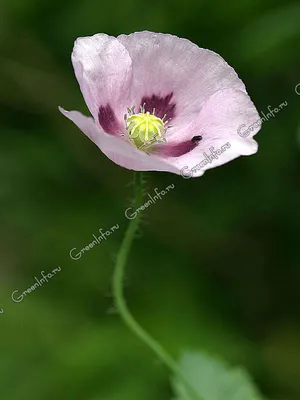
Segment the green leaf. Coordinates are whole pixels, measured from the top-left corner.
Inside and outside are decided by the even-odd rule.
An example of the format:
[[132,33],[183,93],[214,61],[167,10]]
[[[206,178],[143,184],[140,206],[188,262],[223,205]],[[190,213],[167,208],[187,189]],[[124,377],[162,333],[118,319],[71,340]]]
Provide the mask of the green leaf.
[[[232,367],[227,363],[202,352],[185,352],[179,363],[182,371],[186,378],[199,394],[199,398],[206,400],[261,400],[263,399],[253,382],[249,374],[243,369],[239,367]],[[176,377],[173,381],[173,385],[176,396],[175,400],[192,400],[187,393],[182,383]]]

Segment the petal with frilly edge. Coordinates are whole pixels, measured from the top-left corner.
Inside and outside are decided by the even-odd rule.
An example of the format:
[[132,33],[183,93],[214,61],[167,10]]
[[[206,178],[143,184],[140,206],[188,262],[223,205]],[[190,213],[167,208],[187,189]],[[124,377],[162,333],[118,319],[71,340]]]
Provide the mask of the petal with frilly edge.
[[126,35],[120,35],[118,39],[128,51],[132,60],[133,74],[131,89],[131,103],[138,106],[142,103],[146,102],[146,110],[152,112],[152,108],[158,107],[164,102],[166,103],[164,109],[168,118],[172,118],[171,124],[175,128],[168,130],[168,135],[176,135],[176,131],[182,126],[188,125],[199,112],[203,102],[220,89],[232,87],[246,92],[244,84],[238,77],[234,69],[227,64],[221,56],[212,51],[200,48],[195,44],[186,39],[179,38],[169,34],[162,34],[145,31]]
[[75,42],[72,57],[72,61],[76,76],[87,105],[91,113],[94,117],[95,121],[99,122],[105,132],[113,134],[124,132],[124,115],[130,103],[128,98],[132,75],[132,62],[128,52],[118,40],[105,34],[97,34],[93,36],[78,38]]
[[[226,89],[217,92],[208,99],[204,104],[197,118],[190,126],[182,140],[186,143],[188,140],[193,141],[193,138],[200,138],[196,145],[188,152],[180,157],[170,157],[170,150],[167,151],[166,160],[178,169],[182,171],[182,175],[189,177],[197,177],[202,175],[207,170],[226,163],[242,155],[250,155],[256,153],[258,148],[257,142],[252,137],[260,130],[261,124],[261,119],[249,96],[243,92],[232,89]],[[176,147],[176,143],[169,143],[170,148]],[[245,136],[245,132],[250,133]]]
[[175,173],[180,173],[174,166],[155,156],[151,156],[146,153],[135,148],[128,142],[111,135],[107,134],[100,129],[98,125],[96,125],[93,118],[84,116],[84,115],[77,111],[67,111],[60,107],[59,108],[60,112],[73,122],[89,139],[93,141],[110,160],[119,165],[130,170],[141,171],[161,171]]

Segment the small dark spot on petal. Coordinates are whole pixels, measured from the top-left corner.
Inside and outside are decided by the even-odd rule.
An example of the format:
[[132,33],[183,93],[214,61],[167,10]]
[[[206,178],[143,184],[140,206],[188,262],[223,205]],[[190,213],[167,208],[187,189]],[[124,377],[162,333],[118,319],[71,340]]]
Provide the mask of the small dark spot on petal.
[[194,143],[197,143],[201,141],[202,140],[202,136],[200,135],[196,136],[195,136],[190,140]]

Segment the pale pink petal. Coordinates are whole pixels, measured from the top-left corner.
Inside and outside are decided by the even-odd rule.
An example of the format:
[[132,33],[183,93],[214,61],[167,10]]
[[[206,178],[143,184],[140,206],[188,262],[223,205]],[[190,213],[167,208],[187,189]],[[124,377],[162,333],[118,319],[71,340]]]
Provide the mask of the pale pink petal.
[[105,34],[98,34],[88,37],[78,38],[75,43],[72,55],[72,60],[76,76],[87,105],[91,113],[94,117],[96,122],[100,122],[102,129],[109,133],[119,133],[124,131],[124,123],[123,118],[129,104],[129,92],[132,76],[132,63],[128,52],[118,40]]
[[84,115],[77,111],[66,111],[60,107],[59,109],[63,115],[64,115],[69,119],[97,145],[107,157],[115,163],[127,169],[139,171],[162,171],[176,173],[180,173],[174,166],[155,156],[151,156],[144,152],[137,149],[124,140],[115,136],[103,132],[95,122],[93,118],[84,116]]
[[[213,95],[204,103],[198,116],[194,122],[185,133],[183,140],[185,143],[195,137],[201,136],[202,139],[198,142],[194,149],[180,157],[170,157],[170,149],[166,153],[167,161],[172,164],[180,170],[186,167],[186,173],[196,167],[192,177],[201,176],[205,170],[221,165],[241,155],[250,155],[255,153],[258,147],[256,142],[251,138],[260,130],[261,124],[261,119],[249,96],[243,92],[232,89],[226,89],[217,92]],[[212,152],[217,151],[222,153],[214,155],[218,158],[213,159],[205,165],[198,166],[207,156],[211,154],[211,148],[213,148]],[[172,143],[168,143],[168,146],[176,145],[176,142]],[[249,135],[239,135],[247,131]]]
[[154,33],[145,31],[134,33],[130,35],[122,35],[117,38],[127,49],[132,60],[133,72],[131,91],[131,103],[138,106],[144,101],[151,104],[150,111],[156,101],[150,101],[155,96],[160,98],[161,102],[169,99],[168,109],[172,108],[172,112],[168,112],[172,118],[171,124],[175,128],[168,130],[168,136],[176,133],[182,127],[187,126],[199,112],[203,102],[218,90],[231,87],[239,90],[246,91],[244,84],[238,77],[234,70],[226,63],[222,57],[212,51],[200,48],[188,40],[167,34]]

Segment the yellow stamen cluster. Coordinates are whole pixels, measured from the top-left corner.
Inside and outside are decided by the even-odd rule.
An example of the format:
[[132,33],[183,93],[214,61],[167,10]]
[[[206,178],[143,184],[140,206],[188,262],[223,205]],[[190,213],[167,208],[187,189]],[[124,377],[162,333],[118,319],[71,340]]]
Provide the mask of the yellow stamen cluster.
[[144,112],[145,110],[141,107],[141,113],[134,114],[134,108],[128,110],[129,115],[125,115],[126,129],[129,140],[140,150],[146,150],[152,145],[156,143],[166,142],[165,135],[166,130],[164,121],[158,117],[154,115],[155,111],[154,109],[152,115],[148,112]]

